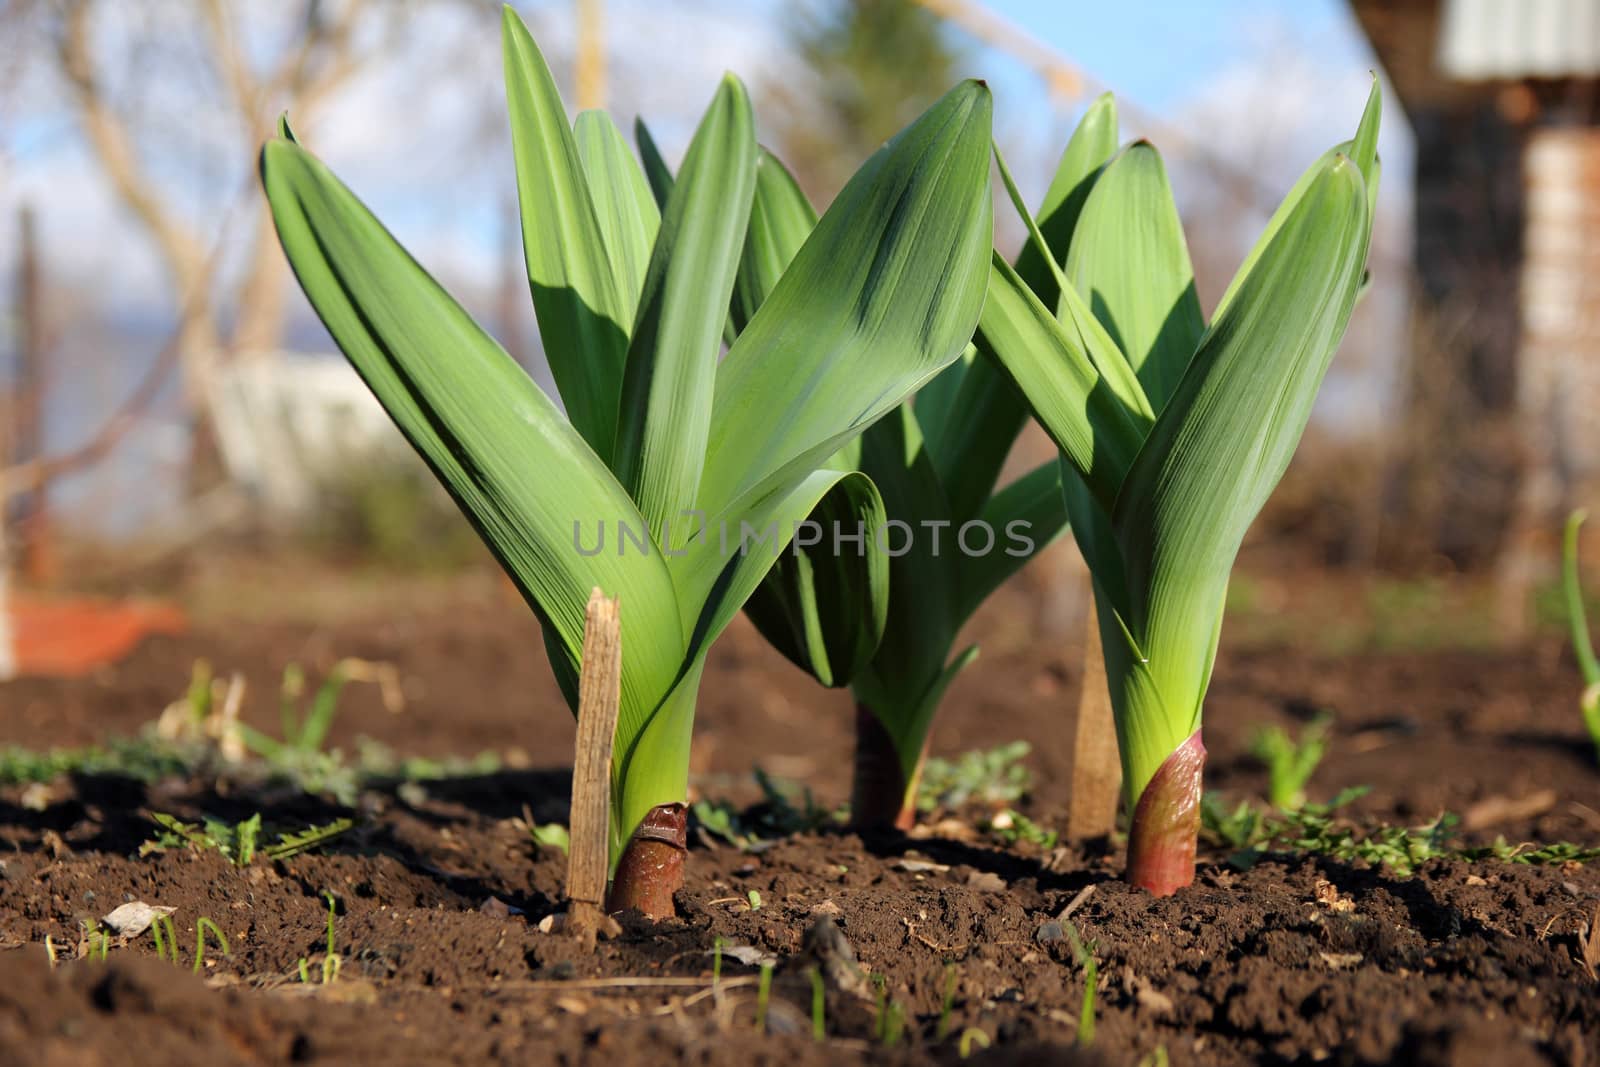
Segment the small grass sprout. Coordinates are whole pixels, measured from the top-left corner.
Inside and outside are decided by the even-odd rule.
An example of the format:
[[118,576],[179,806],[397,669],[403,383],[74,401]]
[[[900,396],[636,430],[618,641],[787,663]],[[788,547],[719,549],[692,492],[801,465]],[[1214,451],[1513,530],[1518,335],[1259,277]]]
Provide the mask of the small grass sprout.
[[202,970],[206,940],[206,932],[209,928],[224,956],[231,956],[231,950],[228,942],[222,930],[209,918],[202,916],[196,921],[197,942],[192,972],[198,974]]
[[1571,513],[1567,521],[1563,541],[1563,587],[1573,648],[1585,688],[1580,697],[1580,708],[1587,730],[1600,759],[1600,658],[1596,654],[1591,638],[1580,580],[1578,553],[1579,533],[1587,513],[1580,509]]
[[233,824],[207,816],[199,824],[187,823],[170,814],[155,812],[150,817],[161,829],[155,837],[142,843],[138,855],[145,856],[175,848],[189,847],[199,851],[216,850],[237,867],[249,866],[259,855],[273,861],[286,859],[322,846],[351,829],[355,823],[349,818],[340,818],[323,825],[312,825],[302,830],[280,832],[275,842],[264,846],[258,844],[263,824],[259,813]]
[[760,966],[758,982],[755,1025],[758,1032],[765,1032],[768,1007],[769,1003],[774,964],[770,962],[762,962]]
[[1092,1045],[1095,1037],[1096,1007],[1098,980],[1098,967],[1094,952],[1097,943],[1082,941],[1074,925],[1069,921],[1063,921],[1064,930],[1075,959],[1083,967],[1085,975],[1085,989],[1081,1005],[1076,1036],[1078,1046],[1085,1047]]
[[812,1034],[814,1041],[821,1042],[826,1039],[826,991],[823,976],[817,968],[813,967],[806,970],[811,988],[811,1012]]
[[1304,727],[1297,740],[1280,726],[1260,728],[1251,739],[1251,754],[1268,768],[1268,799],[1272,806],[1280,810],[1294,810],[1304,805],[1307,799],[1305,789],[1326,752],[1334,719],[1331,713],[1323,712]]
[[747,894],[747,899],[749,907],[752,912],[760,910],[762,906],[762,897],[758,890],[754,889],[750,889]]
[[963,1030],[958,1040],[958,1054],[961,1060],[967,1060],[975,1049],[988,1049],[991,1045],[991,1040],[986,1031],[979,1027],[968,1027]]

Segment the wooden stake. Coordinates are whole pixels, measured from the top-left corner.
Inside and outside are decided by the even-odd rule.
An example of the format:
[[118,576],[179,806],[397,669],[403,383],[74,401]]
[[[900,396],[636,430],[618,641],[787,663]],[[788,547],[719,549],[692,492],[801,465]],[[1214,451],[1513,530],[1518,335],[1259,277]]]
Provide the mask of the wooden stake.
[[1070,840],[1080,840],[1107,835],[1114,831],[1121,784],[1121,769],[1097,615],[1091,584],[1083,644],[1083,677],[1077,714],[1071,777],[1071,804],[1068,817],[1067,835]]
[[619,599],[606,597],[598,587],[593,589],[588,602],[580,676],[579,705],[569,830],[568,910],[565,928],[591,946],[598,931],[611,924],[603,909],[609,865],[611,779],[611,760],[620,704],[621,646]]

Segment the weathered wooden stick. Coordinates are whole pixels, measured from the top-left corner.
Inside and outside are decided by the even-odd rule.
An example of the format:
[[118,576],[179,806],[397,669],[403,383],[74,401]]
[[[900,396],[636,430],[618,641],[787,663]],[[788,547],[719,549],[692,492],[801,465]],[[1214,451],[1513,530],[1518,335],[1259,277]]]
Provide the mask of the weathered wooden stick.
[[1121,769],[1097,615],[1091,586],[1084,632],[1082,665],[1083,673],[1076,723],[1071,778],[1071,800],[1067,830],[1069,840],[1080,840],[1107,835],[1114,831],[1121,787]]
[[609,867],[611,760],[620,704],[621,646],[619,601],[594,588],[588,600],[580,676],[576,745],[569,826],[568,910],[565,928],[589,944],[608,921],[603,909]]

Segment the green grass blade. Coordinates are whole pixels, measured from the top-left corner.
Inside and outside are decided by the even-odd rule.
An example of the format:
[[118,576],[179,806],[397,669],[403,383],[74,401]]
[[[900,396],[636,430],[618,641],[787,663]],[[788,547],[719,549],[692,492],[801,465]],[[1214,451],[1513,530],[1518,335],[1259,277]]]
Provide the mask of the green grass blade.
[[704,461],[718,353],[755,187],[756,146],[750,103],[741,84],[730,76],[725,78],[696,132],[666,203],[628,355],[613,467],[658,538],[666,524],[694,505]]
[[503,45],[507,96],[516,169],[527,272],[546,357],[572,424],[600,457],[609,458],[613,447],[618,403],[632,317],[625,296],[619,292],[566,111],[547,65],[520,18],[507,6],[503,19]]
[[[595,585],[629,605],[622,632],[628,652],[623,678],[624,706],[654,707],[679,669],[684,643],[671,579],[659,553],[615,552],[615,524],[620,521],[640,530],[643,518],[604,464],[516,363],[443,291],[342,184],[310,154],[286,141],[273,140],[264,147],[260,170],[283,247],[304,291],[335,340],[402,431],[454,497],[554,636],[570,669],[577,664],[589,591]],[[581,524],[586,548],[600,520],[609,525],[607,549],[586,557],[574,545]]]
[[1181,739],[1198,726],[1199,707],[1215,646],[1214,622],[1220,617],[1228,576],[1243,536],[1285,469],[1309,417],[1315,396],[1349,318],[1360,282],[1371,226],[1361,174],[1347,158],[1326,163],[1239,287],[1237,297],[1214,322],[1129,473],[1112,517],[1127,569],[1131,614],[1125,621],[1149,661],[1149,670],[1174,720],[1169,731]]
[[1083,206],[1068,255],[1066,271],[1070,281],[1132,365],[1154,411],[1159,411],[1174,391],[1206,327],[1194,285],[1193,270],[1178,213],[1159,152],[1142,140],[1121,151],[1101,172]]
[[626,323],[633,323],[660,222],[660,213],[644,175],[611,117],[603,111],[593,110],[580,113],[574,125],[574,138],[587,180],[617,292],[622,296]]

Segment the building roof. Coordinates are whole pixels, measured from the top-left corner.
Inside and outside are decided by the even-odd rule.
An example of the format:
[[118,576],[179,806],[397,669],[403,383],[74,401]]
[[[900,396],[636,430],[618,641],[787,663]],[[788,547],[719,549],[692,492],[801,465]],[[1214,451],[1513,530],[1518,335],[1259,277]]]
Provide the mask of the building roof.
[[1497,79],[1589,77],[1600,75],[1600,0],[1445,0],[1438,44],[1438,68],[1448,77],[1465,81]]

